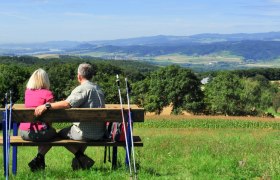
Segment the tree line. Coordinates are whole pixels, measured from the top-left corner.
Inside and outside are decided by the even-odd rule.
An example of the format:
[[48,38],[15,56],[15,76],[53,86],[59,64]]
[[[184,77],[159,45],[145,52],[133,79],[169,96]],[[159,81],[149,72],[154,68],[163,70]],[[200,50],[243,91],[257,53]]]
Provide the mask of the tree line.
[[[82,62],[87,62],[91,63],[95,70],[93,81],[99,84],[105,93],[106,103],[119,103],[118,93],[116,83],[116,74],[119,74],[122,80],[123,96],[125,98],[125,92],[124,77],[128,77],[130,83],[132,87],[131,98],[131,102],[145,108],[146,111],[160,114],[164,107],[172,105],[172,114],[179,114],[185,111],[191,112],[194,114],[213,114],[236,115],[259,115],[264,113],[269,107],[273,107],[276,111],[280,105],[280,93],[278,89],[278,85],[269,81],[271,79],[276,80],[280,74],[280,69],[243,70],[237,71],[224,71],[206,74],[207,73],[199,74],[189,69],[174,65],[163,67],[157,67],[150,64],[133,61],[113,61],[93,59],[79,59],[76,57],[63,57],[59,59],[39,59],[32,57],[0,57],[0,100],[3,107],[3,95],[11,89],[13,92],[13,101],[17,103],[23,103],[25,86],[30,76],[35,69],[42,68],[48,72],[51,84],[51,89],[54,93],[56,100],[65,99],[77,85],[76,77],[78,64]],[[208,83],[202,85],[201,80],[203,77],[207,77]]]

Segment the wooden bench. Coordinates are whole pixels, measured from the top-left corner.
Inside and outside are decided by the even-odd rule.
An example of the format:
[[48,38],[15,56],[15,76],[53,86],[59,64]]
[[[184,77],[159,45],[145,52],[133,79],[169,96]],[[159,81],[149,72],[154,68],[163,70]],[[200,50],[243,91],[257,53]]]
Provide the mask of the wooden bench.
[[[15,175],[17,171],[17,146],[33,146],[44,145],[61,146],[70,145],[81,144],[89,146],[109,146],[113,147],[112,156],[112,167],[113,169],[117,167],[117,147],[125,147],[125,142],[112,142],[108,140],[106,141],[82,141],[68,140],[57,138],[52,141],[48,142],[35,142],[22,140],[22,139],[18,134],[18,124],[21,122],[25,122],[36,121],[36,119],[33,114],[34,114],[34,109],[26,108],[21,104],[15,104],[12,109],[11,115],[13,124],[13,134],[10,138],[10,144],[13,148],[12,157],[13,157],[12,164],[12,171]],[[47,111],[40,117],[40,121],[53,123],[72,122],[98,121],[111,122],[122,122],[122,118],[120,105],[116,104],[106,104],[105,108],[75,108],[59,110],[51,110]],[[134,122],[144,122],[144,108],[139,108],[135,105],[130,105],[131,113],[131,117]],[[3,145],[3,153],[5,150],[5,145],[4,141],[5,137],[4,123],[6,115],[4,108],[0,109],[3,113],[3,137],[0,137],[0,144]],[[143,142],[139,136],[134,136],[134,147],[143,147]],[[125,119],[128,120],[128,109],[126,105],[123,106],[124,111]],[[10,112],[7,113],[9,116]],[[5,167],[5,161],[4,164]]]

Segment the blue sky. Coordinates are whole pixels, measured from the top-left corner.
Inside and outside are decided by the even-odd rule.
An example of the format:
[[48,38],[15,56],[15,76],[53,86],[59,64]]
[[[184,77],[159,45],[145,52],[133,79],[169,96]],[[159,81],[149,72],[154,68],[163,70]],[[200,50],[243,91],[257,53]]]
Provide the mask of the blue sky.
[[224,34],[233,33],[250,33],[261,32],[280,31],[280,0],[0,0],[0,43],[20,43],[68,40],[81,41],[102,40],[126,38],[159,35],[175,35],[184,36],[203,33],[220,33]]

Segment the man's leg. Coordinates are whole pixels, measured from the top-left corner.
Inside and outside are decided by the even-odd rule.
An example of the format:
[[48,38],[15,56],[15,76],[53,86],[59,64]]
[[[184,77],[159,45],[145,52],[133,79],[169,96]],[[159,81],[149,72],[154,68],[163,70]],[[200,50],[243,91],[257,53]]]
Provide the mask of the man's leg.
[[79,151],[83,153],[84,153],[87,147],[88,146],[82,145],[67,145],[69,146],[65,146],[65,148],[74,154],[75,154]]
[[[70,145],[64,147],[67,149],[75,155],[75,156],[72,161],[72,166],[73,170],[84,169],[88,169],[93,166],[94,162],[93,160],[84,154],[84,150],[85,151],[87,147],[84,145]],[[62,129],[59,133],[60,136],[67,139],[80,140],[82,140],[83,139],[82,134],[82,132],[77,126],[73,125],[70,127]]]
[[[76,126],[72,125],[72,126],[62,129],[59,132],[59,136],[65,139],[81,140],[83,139],[82,137],[82,133]],[[66,150],[67,149],[74,154],[75,154],[79,151],[81,151],[83,154],[84,152],[87,147],[84,145],[68,145],[70,146],[65,146]]]

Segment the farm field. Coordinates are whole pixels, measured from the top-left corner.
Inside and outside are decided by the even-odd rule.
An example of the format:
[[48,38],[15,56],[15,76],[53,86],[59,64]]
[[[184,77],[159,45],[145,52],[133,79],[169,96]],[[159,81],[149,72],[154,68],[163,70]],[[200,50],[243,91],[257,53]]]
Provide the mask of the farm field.
[[[138,167],[139,179],[280,179],[280,122],[278,119],[243,117],[231,117],[181,116],[148,116],[144,123],[135,124],[135,128],[134,133],[141,136],[144,142],[144,148],[136,148],[136,156]],[[97,162],[91,170],[83,171],[72,171],[71,166],[72,155],[62,147],[56,147],[50,150],[46,157],[46,162],[47,166],[44,172],[31,173],[28,168],[27,164],[33,157],[36,153],[36,147],[19,147],[18,172],[17,176],[12,176],[12,179],[101,179],[129,179],[129,174],[123,165],[124,154],[124,150],[120,149],[118,159],[121,166],[118,170],[112,172],[109,163],[103,164],[103,148],[95,148],[91,147],[85,152]],[[4,162],[0,156],[0,163]],[[4,174],[1,167],[0,174]]]
[[34,57],[37,57],[43,59],[57,58],[59,58],[59,54],[41,54],[37,55],[34,55]]
[[240,63],[242,62],[242,58],[240,57],[227,54],[217,54],[201,56],[191,56],[180,54],[170,54],[168,55],[156,56],[155,59],[156,61],[163,62],[181,63],[203,64],[208,64],[220,62],[231,62]]

